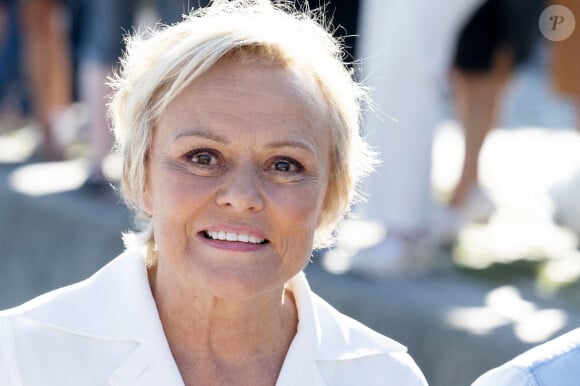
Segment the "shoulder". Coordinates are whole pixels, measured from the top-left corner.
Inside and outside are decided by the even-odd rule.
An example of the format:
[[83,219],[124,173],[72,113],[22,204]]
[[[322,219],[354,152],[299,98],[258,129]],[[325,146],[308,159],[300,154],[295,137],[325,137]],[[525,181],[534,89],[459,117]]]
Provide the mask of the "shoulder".
[[530,374],[525,368],[505,364],[505,365],[498,367],[487,372],[478,378],[471,386],[537,386]]
[[570,386],[576,385],[580,376],[580,338],[580,329],[576,329],[555,339],[534,348],[520,355],[501,366],[488,372],[477,379],[473,386],[484,386],[488,385],[503,386],[551,385]]
[[[314,331],[312,339],[317,341],[317,364],[321,373],[326,380],[333,379],[329,384],[344,384],[335,382],[340,379],[349,382],[353,382],[353,374],[359,381],[366,379],[364,384],[391,385],[427,385],[425,378],[404,345],[374,330],[360,322],[340,312],[310,289],[304,277],[300,277],[293,284],[293,290],[298,296],[300,324],[312,324]],[[369,383],[370,378],[375,380]]]
[[[144,262],[139,256],[126,252],[119,256],[86,280],[49,292],[11,309],[0,311],[0,385],[18,385],[22,384],[39,385],[68,385],[84,371],[91,371],[96,379],[105,379],[110,369],[117,365],[118,359],[134,349],[137,326],[133,323],[136,315],[146,317],[154,313],[154,306],[147,304],[141,307],[139,303],[148,303],[148,296],[141,294],[147,290]],[[61,379],[63,372],[68,372],[70,380],[65,382]],[[136,285],[139,281],[144,283],[140,286]]]
[[0,326],[4,331],[4,335],[9,337],[29,335],[41,329],[45,331],[46,329],[66,331],[80,335],[109,335],[108,331],[115,331],[115,327],[103,322],[112,318],[117,322],[115,314],[127,307],[132,302],[136,302],[141,297],[136,292],[145,290],[146,284],[136,285],[139,281],[146,282],[146,276],[143,258],[134,251],[125,251],[87,279],[43,294],[23,304],[13,308],[0,311]]
[[[329,361],[319,362],[320,371],[324,374],[326,379],[330,379],[330,374],[336,378],[349,379],[347,374],[356,374],[357,379],[363,384],[384,385],[428,385],[421,371],[413,359],[407,352],[407,348],[398,342],[372,329],[358,321],[340,312],[315,294],[313,294],[320,322],[321,336],[323,342],[334,345],[342,351],[340,361]],[[329,384],[339,384],[333,382]]]
[[423,385],[424,376],[413,359],[408,353],[406,347],[397,341],[378,332],[355,319],[340,312],[317,295],[313,294],[319,313],[321,328],[323,332],[322,339],[333,339],[335,344],[344,338],[343,342],[345,349],[345,357],[349,357],[360,360],[355,361],[358,365],[362,365],[362,357],[372,367],[376,366],[376,370],[382,372],[389,368],[389,373],[397,373],[399,378],[405,378],[409,380],[414,379],[418,382],[409,384]]
[[9,378],[8,369],[8,362],[7,364],[8,357],[5,352],[7,343],[5,341],[6,339],[4,338],[5,332],[3,326],[5,318],[0,312],[0,384],[3,385],[10,386],[12,383]]
[[53,314],[55,309],[76,314],[79,310],[74,308],[88,299],[86,297],[98,294],[104,291],[109,293],[120,288],[115,288],[122,277],[126,277],[127,281],[132,281],[132,276],[136,275],[135,271],[139,270],[140,264],[144,266],[142,262],[143,258],[136,251],[128,250],[115,258],[87,279],[42,294],[18,306],[8,309],[0,310],[0,317],[7,321],[10,321],[25,316],[30,316],[48,313]]
[[404,345],[374,330],[355,319],[342,313],[316,294],[312,292],[312,298],[316,308],[319,322],[323,328],[323,332],[332,333],[339,333],[343,336],[348,337],[349,344],[354,345],[359,345],[362,347],[371,347],[381,351],[406,353],[407,349]]

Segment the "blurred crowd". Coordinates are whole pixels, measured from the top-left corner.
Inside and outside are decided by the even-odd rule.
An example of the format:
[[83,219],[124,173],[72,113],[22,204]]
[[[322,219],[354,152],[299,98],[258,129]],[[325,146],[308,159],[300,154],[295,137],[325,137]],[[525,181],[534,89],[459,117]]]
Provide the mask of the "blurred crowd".
[[[106,118],[106,104],[108,92],[107,79],[116,66],[123,49],[123,36],[141,23],[139,16],[149,15],[149,22],[172,23],[181,19],[181,15],[187,12],[190,2],[177,0],[170,1],[142,2],[134,0],[107,0],[99,1],[77,0],[5,0],[0,3],[0,17],[6,22],[0,23],[0,97],[4,104],[4,114],[9,110],[14,114],[21,113],[31,118],[39,133],[39,142],[32,157],[42,160],[58,161],[67,157],[66,148],[76,137],[83,125],[89,145],[85,155],[89,161],[89,173],[83,188],[99,189],[108,187],[108,177],[103,173],[102,162],[111,151],[113,140]],[[197,6],[207,5],[207,1],[191,2]],[[79,103],[82,108],[82,114],[78,110]]]
[[[435,251],[440,245],[452,243],[461,227],[470,222],[486,222],[496,207],[480,182],[479,165],[481,149],[490,130],[495,127],[504,92],[515,70],[530,57],[541,37],[538,21],[541,13],[549,4],[541,0],[449,0],[442,2],[427,0],[408,1],[390,0],[333,0],[324,7],[327,19],[337,26],[336,34],[342,36],[352,63],[361,65],[355,74],[369,85],[372,103],[363,116],[366,134],[384,161],[362,189],[368,199],[353,209],[358,219],[381,224],[384,230],[373,244],[358,248],[340,246],[329,253],[351,257],[351,270],[370,276],[424,272],[430,269]],[[11,117],[23,117],[36,127],[39,140],[31,159],[57,161],[71,157],[68,147],[83,135],[87,142],[88,176],[82,188],[99,189],[108,186],[110,177],[103,172],[103,161],[110,154],[113,140],[106,118],[107,78],[115,68],[123,49],[123,34],[138,25],[139,21],[170,23],[180,19],[191,7],[207,6],[208,1],[166,0],[162,1],[112,0],[0,0],[0,114],[4,123]],[[450,94],[455,116],[464,132],[464,157],[458,184],[445,200],[434,202],[431,176],[432,151],[435,129],[441,120],[443,104]],[[580,31],[576,31],[564,41],[550,42],[552,83],[555,91],[570,99],[576,107],[576,129],[580,129]],[[580,16],[579,3],[575,0],[557,1]],[[571,220],[566,223],[580,235],[580,220]],[[580,197],[580,175],[571,183]],[[325,2],[312,0],[308,6],[318,8]],[[569,205],[580,206],[579,197]]]

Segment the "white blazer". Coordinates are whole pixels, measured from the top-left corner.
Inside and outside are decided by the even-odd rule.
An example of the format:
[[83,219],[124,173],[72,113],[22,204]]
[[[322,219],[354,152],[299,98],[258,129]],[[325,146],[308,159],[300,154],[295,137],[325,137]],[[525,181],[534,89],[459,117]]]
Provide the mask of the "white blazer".
[[[183,385],[183,381],[168,346],[150,289],[143,255],[134,250],[127,250],[85,281],[47,293],[18,307],[0,312],[0,386],[130,386],[164,386]],[[278,386],[369,385],[394,386],[427,385],[424,377],[403,346],[392,340],[379,334],[337,311],[311,291],[302,272],[290,281],[289,288],[294,294],[298,310],[299,322],[297,333],[289,349],[277,382]]]

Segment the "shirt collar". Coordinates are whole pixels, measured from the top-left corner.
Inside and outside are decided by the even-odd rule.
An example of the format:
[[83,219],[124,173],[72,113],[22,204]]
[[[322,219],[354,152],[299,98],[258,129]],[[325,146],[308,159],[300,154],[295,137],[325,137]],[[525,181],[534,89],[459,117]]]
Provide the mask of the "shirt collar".
[[278,379],[277,386],[287,386],[299,384],[318,385],[325,385],[318,364],[323,361],[358,359],[379,354],[388,354],[397,352],[406,353],[406,347],[370,329],[356,321],[340,313],[322,299],[312,292],[306,279],[305,274],[301,272],[288,282],[287,289],[292,292],[297,306],[299,322],[297,332],[291,344]]
[[[143,254],[131,248],[112,261],[87,280],[46,294],[18,308],[21,315],[46,325],[50,325],[77,335],[101,339],[136,342],[136,348],[115,371],[110,378],[113,385],[153,385],[160,384],[183,385],[182,381],[167,342],[150,288]],[[315,386],[324,384],[318,365],[320,361],[355,359],[378,354],[407,351],[405,347],[363,326],[349,317],[341,314],[312,292],[302,271],[288,282],[287,289],[292,292],[296,303],[299,321],[297,331],[287,354],[277,382],[278,386],[305,384]]]
[[136,386],[151,386],[163,384],[174,385],[184,385],[168,345],[150,288],[143,253],[131,248],[120,255],[88,279],[68,287],[62,288],[39,297],[16,309],[24,317],[46,325],[66,331],[72,335],[110,341],[112,348],[116,342],[134,342],[136,347],[115,370],[110,377],[111,385]]

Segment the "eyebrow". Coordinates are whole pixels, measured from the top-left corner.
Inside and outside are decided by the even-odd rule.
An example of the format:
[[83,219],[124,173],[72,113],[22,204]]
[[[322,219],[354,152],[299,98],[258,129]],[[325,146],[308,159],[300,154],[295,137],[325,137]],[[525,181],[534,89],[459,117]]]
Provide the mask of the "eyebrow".
[[[206,129],[190,129],[179,133],[175,136],[174,141],[184,137],[199,137],[211,140],[220,143],[228,145],[232,143],[230,140],[223,136]],[[287,147],[300,148],[318,157],[320,156],[319,150],[312,144],[308,141],[304,140],[290,140],[281,140],[269,143],[265,147],[268,149],[273,149]]]
[[265,148],[272,149],[286,147],[300,148],[318,157],[320,154],[319,150],[312,144],[310,142],[301,140],[280,140],[267,144]]
[[184,137],[189,137],[189,136],[205,138],[219,143],[225,144],[229,144],[232,142],[223,136],[206,129],[191,129],[184,131],[175,136],[174,141]]

